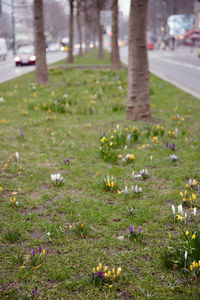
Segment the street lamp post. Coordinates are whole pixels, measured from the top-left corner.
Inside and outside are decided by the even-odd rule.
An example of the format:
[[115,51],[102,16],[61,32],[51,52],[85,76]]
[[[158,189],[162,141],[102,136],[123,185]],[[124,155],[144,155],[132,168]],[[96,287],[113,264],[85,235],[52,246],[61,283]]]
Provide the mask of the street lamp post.
[[11,0],[11,9],[12,7],[11,15],[12,31],[12,32],[13,46],[12,44],[13,48],[13,55],[15,55],[15,22],[14,7],[14,0]]

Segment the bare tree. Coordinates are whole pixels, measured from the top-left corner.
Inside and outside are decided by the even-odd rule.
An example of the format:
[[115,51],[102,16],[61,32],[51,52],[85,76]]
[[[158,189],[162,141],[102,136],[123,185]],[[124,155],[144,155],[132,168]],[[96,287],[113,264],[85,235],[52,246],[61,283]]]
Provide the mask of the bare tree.
[[77,26],[79,38],[79,46],[80,44],[79,52],[79,56],[82,56],[82,35],[81,20],[80,16],[81,12],[81,4],[82,4],[81,0],[77,0],[77,16],[76,14],[77,20]]
[[69,46],[67,62],[69,63],[73,63],[74,60],[73,55],[73,40],[74,34],[73,29],[74,25],[73,27],[74,18],[73,14],[74,8],[74,0],[69,0],[70,11],[69,26]]
[[148,0],[131,0],[130,14],[129,19],[129,51],[128,74],[128,89],[127,102],[126,115],[127,119],[132,120],[149,120],[151,116],[149,104],[149,79],[148,60],[147,56],[146,35],[147,12],[148,6]]
[[35,42],[35,48],[36,62],[35,75],[35,79],[36,83],[43,84],[48,82],[48,71],[46,61],[46,47],[44,31],[43,12],[43,1],[41,0],[34,0],[34,22]]
[[118,48],[118,0],[113,0],[112,3],[112,52],[111,56],[112,62],[112,68],[115,69],[119,69],[120,67],[119,46]]

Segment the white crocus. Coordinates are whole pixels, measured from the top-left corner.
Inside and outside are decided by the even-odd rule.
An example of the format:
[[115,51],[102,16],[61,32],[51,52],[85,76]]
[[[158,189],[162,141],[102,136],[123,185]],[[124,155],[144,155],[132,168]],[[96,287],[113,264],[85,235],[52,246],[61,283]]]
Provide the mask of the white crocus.
[[128,189],[127,186],[125,186],[124,195],[128,196],[127,195],[128,193]]
[[134,192],[134,185],[132,185],[131,188],[132,192]]
[[175,206],[173,205],[171,206],[174,217],[175,217]]
[[181,214],[182,216],[183,212],[183,208],[181,203],[178,207],[178,214]]
[[197,210],[195,206],[193,210],[193,215],[196,216],[197,214]]
[[135,192],[138,193],[138,186],[136,184],[135,188]]
[[187,260],[188,252],[189,251],[185,251],[185,255],[183,256],[185,256],[185,260]]
[[178,157],[174,154],[172,154],[171,156],[170,154],[170,159],[173,161],[177,161]]
[[138,191],[140,192],[138,193],[142,193],[142,188],[140,186]]
[[16,151],[15,156],[17,161],[19,161],[19,153],[17,152]]
[[56,175],[55,174],[51,174],[51,178],[52,182],[55,182],[56,180]]

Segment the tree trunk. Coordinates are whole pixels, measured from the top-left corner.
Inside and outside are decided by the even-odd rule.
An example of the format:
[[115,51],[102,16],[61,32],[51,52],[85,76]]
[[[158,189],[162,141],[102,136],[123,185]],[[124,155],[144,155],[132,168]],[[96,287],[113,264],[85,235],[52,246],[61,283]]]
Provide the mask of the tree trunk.
[[69,46],[67,62],[69,63],[73,63],[74,59],[73,58],[73,16],[74,0],[69,0],[70,11],[69,26]]
[[98,55],[99,59],[103,59],[104,55],[103,54],[103,27],[100,22],[100,10],[98,10],[97,20],[98,24],[98,34],[99,46],[99,50]]
[[79,1],[77,1],[77,24],[79,39],[80,48],[79,49],[79,56],[82,56],[83,55],[82,50],[82,31],[81,27],[80,14],[80,8],[81,2]]
[[36,62],[35,75],[35,79],[36,83],[40,84],[44,84],[48,82],[48,71],[46,61],[46,45],[44,32],[43,15],[43,4],[42,0],[34,0],[34,24],[35,44],[35,50]]
[[148,0],[131,0],[131,4],[129,20],[129,50],[128,73],[128,94],[127,99],[126,118],[130,120],[150,120],[151,116],[149,104],[149,80],[148,59],[147,55],[146,34],[147,11],[148,5]]
[[112,62],[112,68],[115,69],[119,69],[120,67],[119,49],[118,44],[118,0],[113,0],[112,3],[112,52],[111,56]]

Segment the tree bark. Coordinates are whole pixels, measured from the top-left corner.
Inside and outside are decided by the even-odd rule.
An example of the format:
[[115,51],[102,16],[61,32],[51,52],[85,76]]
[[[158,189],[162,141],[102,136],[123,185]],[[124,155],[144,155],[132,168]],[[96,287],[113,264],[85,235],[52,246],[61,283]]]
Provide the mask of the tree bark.
[[39,84],[44,84],[48,82],[48,71],[46,61],[46,45],[44,32],[43,11],[43,4],[42,0],[34,0],[34,24],[35,44],[35,53],[36,59],[35,78],[35,82]]
[[79,49],[79,56],[82,56],[83,55],[82,48],[82,33],[81,24],[80,15],[80,11],[81,1],[79,1],[81,0],[77,1],[77,24],[79,39],[80,48]]
[[69,0],[70,11],[69,26],[69,47],[67,61],[69,63],[73,63],[74,60],[73,55],[73,34],[74,36],[73,31],[73,21],[74,23],[73,17],[74,19],[73,12],[74,4],[74,0]]
[[128,92],[127,99],[126,118],[130,120],[150,120],[151,116],[149,104],[149,75],[148,64],[146,36],[147,11],[148,5],[148,0],[131,0],[131,4],[129,20],[129,50],[128,73]]
[[100,22],[100,9],[98,9],[97,21],[98,23],[98,32],[99,48],[98,55],[99,59],[103,59],[104,55],[103,50],[103,27]]
[[112,52],[111,56],[112,62],[112,68],[115,69],[119,69],[120,67],[119,46],[118,48],[118,0],[113,0],[112,3]]

